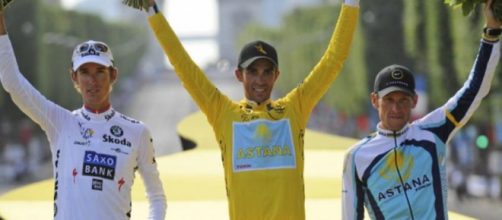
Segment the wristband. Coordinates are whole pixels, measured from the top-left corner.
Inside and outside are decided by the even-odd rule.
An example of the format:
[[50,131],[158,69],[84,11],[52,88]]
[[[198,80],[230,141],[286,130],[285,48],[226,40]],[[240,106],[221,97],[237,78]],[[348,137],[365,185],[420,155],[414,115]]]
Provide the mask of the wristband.
[[150,16],[152,16],[158,13],[159,13],[159,11],[158,7],[156,3],[154,3],[153,6],[151,6],[148,10],[149,17]]

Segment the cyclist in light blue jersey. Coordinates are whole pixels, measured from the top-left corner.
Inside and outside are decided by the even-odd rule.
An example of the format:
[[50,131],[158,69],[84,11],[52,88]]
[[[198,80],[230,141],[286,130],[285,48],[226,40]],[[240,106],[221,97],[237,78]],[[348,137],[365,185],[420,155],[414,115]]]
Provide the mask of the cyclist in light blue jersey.
[[496,66],[499,61],[500,49],[499,36],[502,32],[501,23],[494,18],[490,9],[491,0],[486,3],[484,11],[486,23],[478,54],[468,78],[461,89],[442,106],[414,122],[410,122],[411,110],[416,106],[418,97],[415,91],[415,81],[411,71],[405,67],[398,65],[392,65],[384,68],[376,76],[374,90],[371,94],[371,103],[378,112],[380,120],[375,133],[363,139],[349,150],[345,159],[343,178],[343,191],[342,195],[343,205],[342,211],[343,219],[364,219],[364,207],[372,219],[447,219],[447,191],[445,161],[447,144],[455,133],[467,122],[479,105],[482,99],[488,94]]

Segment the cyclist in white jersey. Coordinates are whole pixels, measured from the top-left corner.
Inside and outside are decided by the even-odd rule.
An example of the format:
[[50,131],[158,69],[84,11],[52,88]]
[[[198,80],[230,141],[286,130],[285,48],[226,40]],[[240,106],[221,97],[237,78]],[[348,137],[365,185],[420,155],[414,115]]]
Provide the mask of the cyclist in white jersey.
[[[371,94],[371,103],[377,111],[381,121],[377,126],[377,132],[362,140],[350,149],[345,159],[342,197],[343,203],[342,212],[343,220],[364,219],[364,206],[372,219],[410,219],[415,220],[448,219],[447,212],[447,191],[445,161],[448,141],[468,120],[488,93],[500,55],[500,48],[499,37],[502,31],[500,22],[494,19],[489,6],[485,6],[486,26],[477,56],[468,78],[461,89],[442,106],[423,117],[411,123],[409,122],[412,108],[416,105],[418,98],[415,92],[415,84],[413,74],[406,68],[399,65],[391,65],[381,70],[376,77],[374,90]],[[489,0],[487,5],[492,4]]]
[[113,64],[113,55],[106,44],[98,41],[88,41],[76,46],[72,58],[71,78],[83,101],[83,107],[72,112],[48,100],[33,87],[20,73],[6,29],[3,12],[0,10],[0,79],[4,88],[11,96],[16,105],[46,132],[50,145],[55,178],[54,199],[54,219],[69,220],[107,220],[111,219],[116,220],[129,219],[131,215],[131,189],[137,169],[145,184],[146,194],[150,204],[149,219],[165,219],[166,201],[155,160],[152,140],[149,130],[140,122],[125,116],[113,109],[110,103],[110,93],[119,73]]

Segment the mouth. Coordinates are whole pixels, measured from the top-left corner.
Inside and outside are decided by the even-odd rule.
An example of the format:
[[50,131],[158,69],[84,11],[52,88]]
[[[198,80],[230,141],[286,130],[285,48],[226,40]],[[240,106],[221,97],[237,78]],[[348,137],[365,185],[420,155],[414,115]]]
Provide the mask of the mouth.
[[259,93],[262,93],[266,91],[266,89],[264,88],[254,88],[254,92],[255,91]]
[[87,89],[86,92],[87,94],[92,95],[98,94],[100,91],[100,89],[99,88],[95,88],[93,89]]

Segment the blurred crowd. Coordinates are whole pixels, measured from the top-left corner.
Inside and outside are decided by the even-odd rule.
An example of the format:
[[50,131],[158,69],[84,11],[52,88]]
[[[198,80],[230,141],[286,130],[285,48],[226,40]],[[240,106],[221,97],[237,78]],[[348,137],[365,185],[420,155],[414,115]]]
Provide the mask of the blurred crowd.
[[35,125],[32,121],[27,118],[24,118],[19,121],[13,121],[3,118],[5,119],[0,119],[0,171],[0,184],[13,184],[29,182],[42,178],[46,178],[49,176],[40,176],[47,172],[47,168],[42,164],[50,163],[50,153],[46,137],[39,127]]

